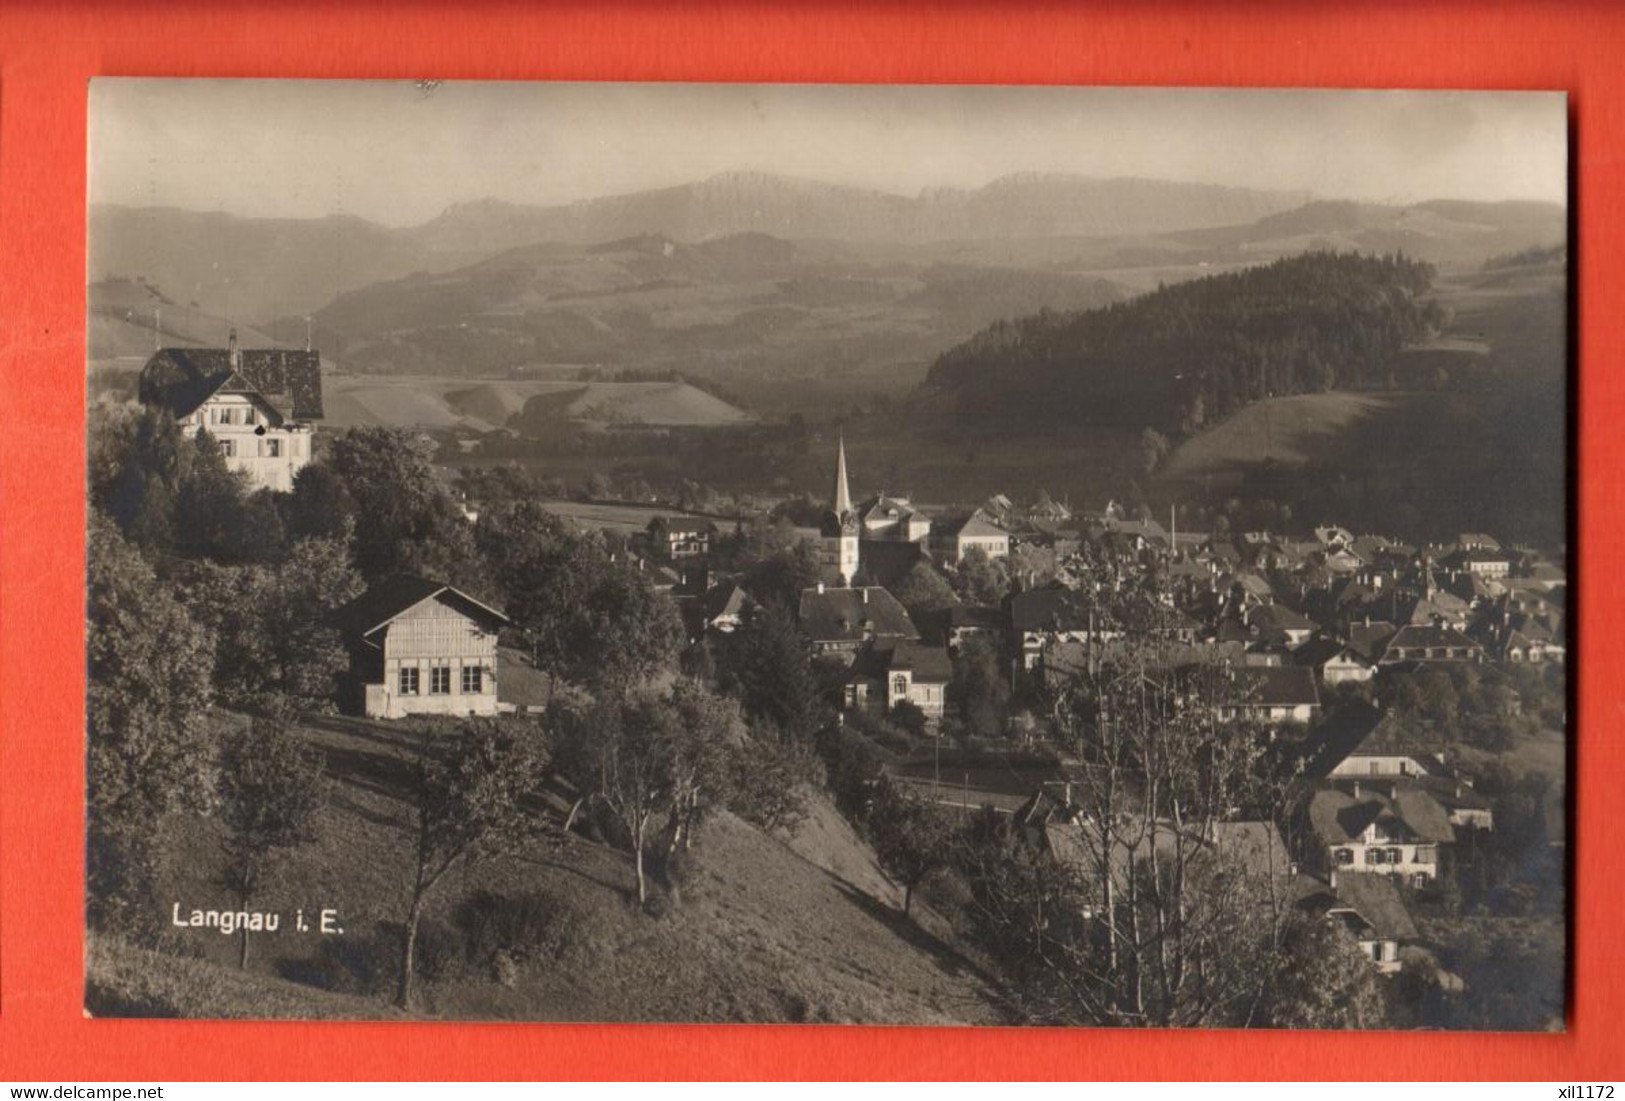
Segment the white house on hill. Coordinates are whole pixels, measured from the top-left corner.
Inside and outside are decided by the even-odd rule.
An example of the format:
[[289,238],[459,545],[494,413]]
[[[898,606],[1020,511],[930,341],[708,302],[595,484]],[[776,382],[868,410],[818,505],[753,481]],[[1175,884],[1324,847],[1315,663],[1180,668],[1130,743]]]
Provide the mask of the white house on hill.
[[219,442],[229,469],[246,474],[252,487],[291,492],[294,476],[312,457],[313,422],[323,417],[322,383],[318,353],[310,350],[238,349],[234,330],[227,348],[165,348],[155,352],[140,372],[137,396],[144,404],[162,407],[175,417],[188,439],[205,430]]
[[497,713],[498,631],[509,621],[502,613],[445,584],[412,576],[397,576],[377,585],[337,612],[336,623],[344,631],[351,653],[352,673],[361,686],[363,712],[370,717],[391,719],[421,714],[456,715],[491,715]]

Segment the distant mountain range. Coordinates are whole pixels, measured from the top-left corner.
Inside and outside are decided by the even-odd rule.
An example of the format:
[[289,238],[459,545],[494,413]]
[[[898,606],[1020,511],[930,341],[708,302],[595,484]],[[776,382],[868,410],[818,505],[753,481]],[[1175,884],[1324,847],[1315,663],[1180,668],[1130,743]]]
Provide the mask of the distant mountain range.
[[1243,224],[1302,205],[1307,194],[1156,181],[1027,174],[1006,176],[978,189],[933,189],[911,197],[761,173],[733,172],[689,184],[556,206],[526,206],[492,200],[457,204],[422,226],[395,229],[346,215],[315,219],[257,219],[160,207],[92,206],[89,219],[90,279],[141,276],[180,300],[217,313],[257,320],[312,311],[343,291],[421,271],[448,270],[503,250],[543,243],[590,244],[655,233],[687,244],[752,231],[783,238],[912,244],[940,241],[1132,235]]
[[211,341],[232,324],[285,344],[302,342],[309,317],[325,359],[358,371],[489,377],[548,364],[597,365],[750,379],[785,374],[808,378],[925,367],[936,355],[998,318],[1103,305],[1158,286],[1314,250],[1397,252],[1450,267],[1475,269],[1491,257],[1565,241],[1566,212],[1553,204],[1438,201],[1399,205],[1314,200],[1300,192],[1252,190],[1166,181],[1017,174],[976,189],[932,189],[911,197],[758,173],[735,172],[675,187],[546,207],[487,201],[455,205],[424,225],[395,229],[353,217],[255,219],[166,208],[95,206],[90,211],[91,356],[131,356],[151,347],[154,311],[165,296],[164,328],[178,342]]

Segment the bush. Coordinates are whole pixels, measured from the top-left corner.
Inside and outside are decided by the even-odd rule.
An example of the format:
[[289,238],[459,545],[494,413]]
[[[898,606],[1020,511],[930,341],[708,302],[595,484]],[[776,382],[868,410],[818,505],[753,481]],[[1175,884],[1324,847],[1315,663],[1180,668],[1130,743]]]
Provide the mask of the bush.
[[455,910],[453,921],[460,936],[462,956],[477,967],[489,971],[501,982],[503,971],[541,960],[562,958],[580,938],[581,917],[568,901],[548,893],[532,892],[510,897],[483,889],[465,899]]

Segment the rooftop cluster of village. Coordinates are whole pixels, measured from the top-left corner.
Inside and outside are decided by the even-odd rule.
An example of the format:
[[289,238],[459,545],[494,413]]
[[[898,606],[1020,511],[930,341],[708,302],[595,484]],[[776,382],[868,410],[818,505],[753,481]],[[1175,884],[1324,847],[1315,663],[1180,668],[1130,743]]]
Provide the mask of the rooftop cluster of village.
[[[1328,524],[1303,534],[1181,531],[1109,504],[1097,513],[1076,512],[1041,493],[1025,507],[1000,494],[974,510],[944,515],[885,492],[853,503],[843,446],[837,444],[835,490],[819,531],[820,580],[800,593],[797,622],[813,654],[839,669],[841,705],[846,716],[891,716],[933,738],[995,746],[1040,741],[1059,751],[1052,764],[1020,767],[987,752],[945,772],[940,751],[890,765],[891,778],[928,800],[964,810],[987,806],[1042,827],[1043,845],[1086,862],[1087,852],[1063,838],[1090,825],[1071,795],[1090,751],[1065,744],[1042,711],[1105,654],[1151,642],[1153,665],[1223,670],[1212,712],[1221,723],[1250,723],[1290,748],[1296,782],[1270,820],[1223,823],[1250,859],[1288,877],[1305,903],[1344,917],[1380,970],[1397,971],[1400,949],[1418,938],[1396,884],[1430,890],[1460,833],[1494,829],[1491,803],[1450,768],[1447,727],[1405,696],[1451,683],[1450,673],[1495,677],[1491,721],[1520,713],[1520,692],[1495,674],[1509,666],[1535,671],[1565,662],[1565,575],[1562,567],[1534,548],[1505,546],[1486,533],[1463,533],[1447,544],[1417,546]],[[661,585],[681,604],[692,640],[736,631],[753,612],[747,580],[704,570],[718,526],[699,518],[652,520],[642,547],[656,560]],[[970,643],[997,660],[1000,700],[1028,703],[997,709],[1004,729],[978,729],[964,712],[962,652]],[[919,570],[932,570],[957,583],[946,599],[917,600]],[[980,601],[968,573],[993,574]],[[1561,838],[1561,810],[1552,810],[1552,837]]]

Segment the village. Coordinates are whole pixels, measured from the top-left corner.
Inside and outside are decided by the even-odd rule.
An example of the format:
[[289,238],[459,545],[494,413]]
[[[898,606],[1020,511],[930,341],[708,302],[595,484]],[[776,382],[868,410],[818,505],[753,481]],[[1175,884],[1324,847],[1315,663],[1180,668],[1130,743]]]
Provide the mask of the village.
[[[969,834],[995,835],[1008,867],[1061,869],[1078,901],[1065,953],[1142,953],[1152,940],[1117,927],[1138,914],[1137,892],[1237,897],[1245,921],[1266,905],[1275,928],[1309,920],[1323,954],[1350,944],[1389,988],[1406,968],[1435,997],[1463,996],[1464,982],[1438,953],[1439,917],[1506,888],[1483,871],[1497,861],[1500,799],[1533,789],[1495,761],[1565,721],[1565,574],[1548,549],[1504,545],[1484,532],[1421,546],[1324,522],[1304,532],[1188,530],[1111,502],[1079,509],[1026,486],[966,508],[918,504],[850,468],[835,427],[825,437],[831,486],[816,527],[769,514],[714,519],[650,504],[645,528],[611,535],[571,517],[552,520],[599,547],[612,574],[666,608],[617,619],[639,601],[622,593],[583,628],[593,645],[671,618],[675,662],[630,660],[614,689],[699,684],[791,743],[798,728],[822,747],[826,785],[905,894],[946,912],[939,872],[956,868],[980,913],[1008,868],[980,882],[951,851]],[[531,587],[551,584],[545,572],[485,587],[451,570],[434,576],[402,548],[394,567],[362,569],[367,584],[319,614],[342,641],[327,682],[300,703],[387,724],[488,716],[550,723],[564,686],[609,693],[611,681],[548,659]],[[318,352],[238,348],[235,335],[224,349],[160,348],[140,373],[139,406],[176,427],[183,444],[216,447],[243,502],[259,502],[291,528],[323,475],[322,374]],[[482,499],[480,485],[433,468],[434,485],[420,488],[470,532],[443,537],[498,559],[513,528],[483,532],[496,513],[518,516],[535,501]],[[1532,835],[1560,866],[1565,815],[1561,780],[1541,787]],[[1011,978],[1039,1005],[1056,996],[1055,964],[1034,977],[1010,960]],[[793,628],[797,652],[764,673],[759,660]],[[357,524],[389,523],[388,509],[369,510],[353,480]],[[643,901],[645,842],[639,824],[630,840]],[[1164,1023],[1203,1023],[1185,1012],[1171,989]],[[688,820],[672,809],[670,852]],[[581,790],[562,828],[585,817]]]

